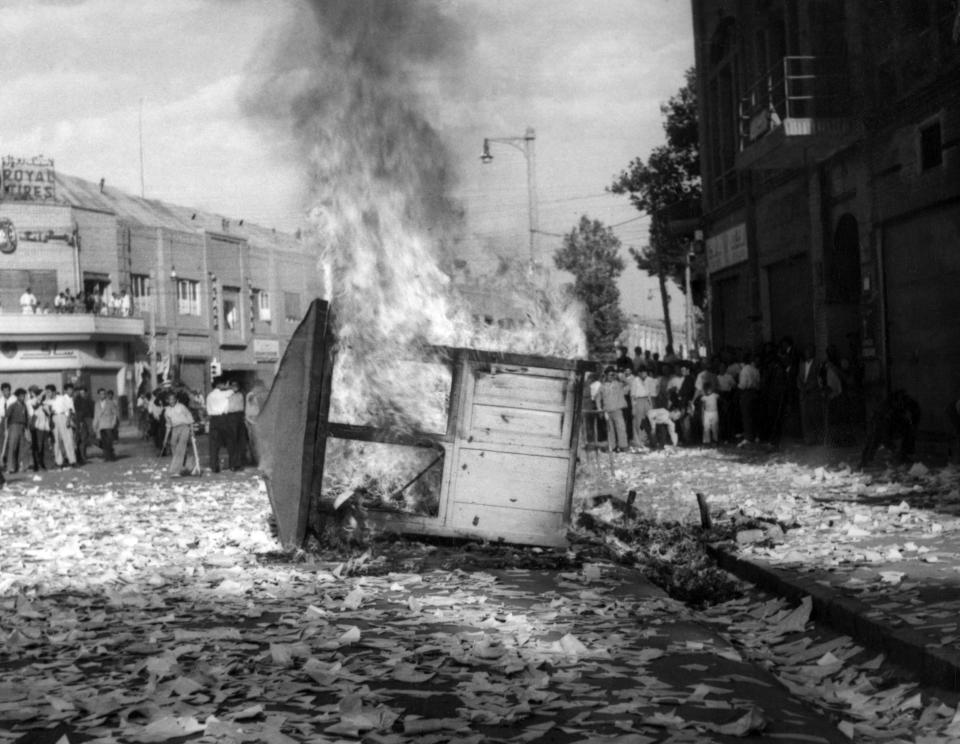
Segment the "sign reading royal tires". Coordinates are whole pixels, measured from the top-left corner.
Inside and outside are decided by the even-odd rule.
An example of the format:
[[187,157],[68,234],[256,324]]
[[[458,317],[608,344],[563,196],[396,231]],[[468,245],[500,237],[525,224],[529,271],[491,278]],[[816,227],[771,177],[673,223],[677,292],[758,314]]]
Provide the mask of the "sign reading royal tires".
[[41,157],[29,158],[18,158],[11,156],[5,156],[0,163],[0,189],[4,199],[31,201],[56,200],[56,185],[54,163],[52,159]]

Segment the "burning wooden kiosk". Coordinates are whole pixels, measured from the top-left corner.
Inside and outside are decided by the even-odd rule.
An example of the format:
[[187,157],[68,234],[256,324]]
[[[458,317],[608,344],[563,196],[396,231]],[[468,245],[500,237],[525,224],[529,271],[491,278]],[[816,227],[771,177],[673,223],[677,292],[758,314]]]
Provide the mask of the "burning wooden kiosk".
[[369,510],[366,518],[385,530],[412,534],[469,537],[523,544],[561,545],[566,542],[575,473],[581,400],[588,363],[582,361],[445,347],[431,347],[432,364],[444,365],[449,371],[444,421],[432,431],[397,432],[335,421],[330,417],[335,348],[328,302],[316,300],[293,335],[256,424],[261,467],[283,547],[290,549],[303,545],[312,511],[321,502],[331,446],[375,447],[383,444],[415,449],[411,475],[397,491],[402,502],[404,491],[427,480],[440,487],[427,513],[413,513],[392,507],[392,502]]

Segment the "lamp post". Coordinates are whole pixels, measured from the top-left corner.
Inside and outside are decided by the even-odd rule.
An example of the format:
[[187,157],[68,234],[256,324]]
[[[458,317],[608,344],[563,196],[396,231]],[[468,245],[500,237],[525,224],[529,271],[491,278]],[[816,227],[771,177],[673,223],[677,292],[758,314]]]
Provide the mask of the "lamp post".
[[536,240],[538,229],[538,215],[536,193],[535,160],[535,131],[532,127],[528,127],[523,136],[491,138],[485,138],[483,144],[483,151],[481,157],[481,163],[488,164],[494,159],[489,149],[492,143],[509,145],[523,153],[527,168],[528,207],[529,213],[529,247],[531,268],[535,264],[536,256]]
[[158,282],[159,272],[151,268],[150,273],[151,301],[149,322],[150,344],[150,364],[151,384],[154,390],[157,386],[157,373],[159,365],[158,361],[157,342],[157,325],[156,318],[159,303],[158,300],[159,291]]

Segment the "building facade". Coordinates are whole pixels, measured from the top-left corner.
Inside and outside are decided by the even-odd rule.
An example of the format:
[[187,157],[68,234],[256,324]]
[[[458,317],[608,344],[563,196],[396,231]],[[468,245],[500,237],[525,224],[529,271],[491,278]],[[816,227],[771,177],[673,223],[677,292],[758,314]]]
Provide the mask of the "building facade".
[[922,432],[936,439],[950,430],[943,411],[960,393],[960,331],[955,320],[960,312],[960,133],[960,23],[955,0],[693,0],[693,10],[701,132],[704,220],[709,279],[709,324],[712,345],[749,348],[790,335],[798,346],[813,344],[821,360],[831,347],[851,364],[869,407],[891,389],[905,388],[923,408]]
[[[55,172],[51,161],[5,159],[0,221],[9,238],[0,254],[0,379],[16,385],[76,382],[115,390],[128,412],[143,373],[154,368],[160,377],[177,380],[193,389],[206,393],[214,367],[248,385],[257,377],[269,385],[286,343],[312,299],[322,294],[322,278],[317,259],[306,243],[296,237],[186,207],[135,197],[107,186]],[[57,295],[67,292],[85,297],[69,313],[60,311]],[[19,302],[28,286],[36,299],[36,313],[24,313]],[[18,187],[19,182],[33,183],[42,177],[45,187],[39,191]],[[44,170],[43,176],[27,175],[27,169]],[[89,299],[99,298],[96,311]]]

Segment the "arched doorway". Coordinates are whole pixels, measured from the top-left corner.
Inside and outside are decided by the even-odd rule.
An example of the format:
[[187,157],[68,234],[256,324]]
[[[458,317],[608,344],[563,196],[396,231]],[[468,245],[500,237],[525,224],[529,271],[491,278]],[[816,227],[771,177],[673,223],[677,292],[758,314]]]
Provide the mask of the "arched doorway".
[[828,251],[825,262],[826,298],[828,304],[858,304],[861,280],[859,226],[856,218],[851,213],[844,213],[837,222],[832,243],[832,249]]

